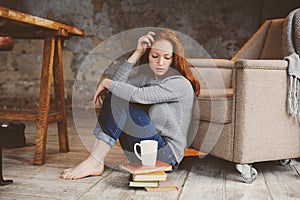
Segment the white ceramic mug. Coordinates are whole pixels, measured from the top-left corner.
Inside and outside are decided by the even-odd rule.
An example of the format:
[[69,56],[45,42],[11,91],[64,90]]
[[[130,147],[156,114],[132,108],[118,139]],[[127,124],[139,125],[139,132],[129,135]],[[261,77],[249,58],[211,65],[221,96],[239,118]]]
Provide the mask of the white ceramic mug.
[[[155,166],[157,157],[157,153],[158,143],[156,140],[144,140],[139,143],[135,143],[134,146],[134,152],[137,157],[141,160],[143,165],[148,166]],[[141,150],[141,154],[138,153],[136,147],[139,146]]]

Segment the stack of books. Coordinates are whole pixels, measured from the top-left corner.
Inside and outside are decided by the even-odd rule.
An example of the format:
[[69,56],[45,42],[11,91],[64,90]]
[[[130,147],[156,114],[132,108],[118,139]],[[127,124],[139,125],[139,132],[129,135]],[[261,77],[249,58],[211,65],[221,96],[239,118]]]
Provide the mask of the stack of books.
[[159,191],[178,190],[178,188],[171,180],[167,175],[166,171],[172,171],[172,167],[171,165],[158,160],[155,166],[151,167],[147,166],[143,166],[141,163],[135,164],[126,163],[128,164],[122,164],[121,167],[124,170],[129,172],[130,173],[129,182],[129,187],[143,187],[148,191]]

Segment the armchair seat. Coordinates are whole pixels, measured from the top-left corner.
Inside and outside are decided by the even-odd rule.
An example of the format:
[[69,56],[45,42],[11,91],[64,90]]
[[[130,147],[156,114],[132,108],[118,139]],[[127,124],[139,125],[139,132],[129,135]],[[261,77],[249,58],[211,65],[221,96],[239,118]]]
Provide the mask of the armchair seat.
[[197,133],[191,145],[192,148],[196,148],[203,152],[225,159],[232,159],[232,155],[233,147],[232,143],[233,139],[232,134],[232,126],[233,96],[232,79],[234,62],[232,61],[220,59],[189,59],[189,61],[195,68],[191,69],[200,82],[201,86],[201,90],[200,95],[197,99],[199,106],[200,114],[198,115],[199,125]]

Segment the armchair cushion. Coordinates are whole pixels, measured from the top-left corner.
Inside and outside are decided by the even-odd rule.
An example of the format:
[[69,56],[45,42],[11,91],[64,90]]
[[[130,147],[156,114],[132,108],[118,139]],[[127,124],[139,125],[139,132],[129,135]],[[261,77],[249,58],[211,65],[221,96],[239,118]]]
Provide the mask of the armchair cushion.
[[201,92],[200,96],[197,98],[199,105],[200,110],[200,114],[199,119],[207,121],[210,121],[220,123],[227,123],[231,122],[232,114],[232,102],[233,90],[232,88],[228,88],[226,89],[212,89],[210,90],[206,89],[202,89]]

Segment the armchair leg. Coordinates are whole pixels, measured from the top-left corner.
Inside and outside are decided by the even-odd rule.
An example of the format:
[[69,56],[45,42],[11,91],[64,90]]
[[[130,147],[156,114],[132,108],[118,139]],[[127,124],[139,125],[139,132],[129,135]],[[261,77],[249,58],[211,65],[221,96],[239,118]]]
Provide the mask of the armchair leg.
[[0,143],[0,186],[3,186],[8,185],[12,183],[14,182],[11,180],[5,180],[3,179],[2,168],[2,148]]
[[249,184],[253,182],[256,178],[258,173],[256,169],[249,164],[236,164],[236,168],[241,174],[241,176],[244,182]]

